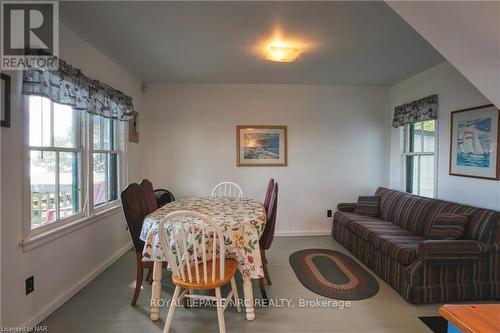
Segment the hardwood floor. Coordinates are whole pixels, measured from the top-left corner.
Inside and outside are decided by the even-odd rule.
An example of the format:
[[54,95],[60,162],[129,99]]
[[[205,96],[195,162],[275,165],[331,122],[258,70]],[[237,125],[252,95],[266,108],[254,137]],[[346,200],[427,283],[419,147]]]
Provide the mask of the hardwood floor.
[[[417,317],[422,316],[438,315],[439,304],[427,305],[412,305],[408,303],[386,283],[377,278],[380,284],[380,292],[370,299],[351,302],[351,307],[342,309],[327,307],[301,307],[301,300],[330,300],[308,291],[297,279],[288,262],[289,255],[295,251],[307,248],[323,248],[334,249],[346,252],[331,236],[323,237],[300,237],[276,238],[273,246],[267,253],[269,272],[274,284],[266,287],[268,298],[276,303],[281,302],[285,305],[290,301],[290,307],[255,307],[256,319],[252,322],[246,320],[244,312],[238,313],[235,307],[228,308],[225,317],[228,332],[352,332],[370,332],[374,333],[397,332],[413,333],[430,331]],[[167,310],[166,305],[160,309],[160,321],[151,322],[149,318],[149,298],[151,294],[151,286],[145,282],[136,307],[130,307],[130,300],[134,290],[135,266],[134,252],[130,251],[104,272],[96,279],[46,319],[41,325],[47,325],[50,333],[89,332],[103,333],[108,332],[139,332],[143,333],[162,332]],[[181,307],[176,310],[171,332],[218,332],[216,308],[204,308],[188,309]],[[164,273],[162,298],[169,299],[174,289],[170,281],[170,274]],[[256,280],[253,285],[255,298],[260,298],[259,284]],[[241,295],[243,294],[241,278],[236,281]]]

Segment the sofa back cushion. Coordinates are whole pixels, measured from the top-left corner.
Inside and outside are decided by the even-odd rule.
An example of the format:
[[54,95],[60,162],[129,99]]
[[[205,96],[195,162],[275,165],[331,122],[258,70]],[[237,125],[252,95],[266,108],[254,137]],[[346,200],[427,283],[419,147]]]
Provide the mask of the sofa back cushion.
[[492,210],[477,208],[446,201],[422,197],[381,187],[374,194],[380,196],[380,215],[381,219],[392,222],[411,232],[429,239],[430,230],[432,226],[432,222],[437,215],[441,213],[454,214],[462,214],[470,216],[466,227],[463,239],[476,240],[488,242],[496,241],[500,241],[500,239],[495,239],[495,232],[498,224],[500,226],[500,213]]

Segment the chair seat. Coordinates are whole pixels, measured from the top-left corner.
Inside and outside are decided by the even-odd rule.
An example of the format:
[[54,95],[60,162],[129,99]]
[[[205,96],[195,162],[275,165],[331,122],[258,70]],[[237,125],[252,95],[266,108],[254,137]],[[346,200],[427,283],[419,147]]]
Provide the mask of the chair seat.
[[[207,261],[207,281],[205,284],[203,277],[203,263],[199,263],[198,267],[200,275],[200,282],[197,284],[196,279],[195,267],[193,266],[190,267],[192,274],[193,282],[189,282],[187,271],[185,271],[185,275],[186,279],[184,282],[181,277],[175,278],[177,277],[172,276],[172,280],[174,284],[182,288],[189,289],[214,289],[222,286],[230,282],[231,279],[234,275],[237,269],[238,265],[237,261],[230,259],[224,259],[224,279],[215,279],[215,281],[212,281],[212,260]],[[215,268],[216,266],[216,272],[215,276],[218,277],[220,276],[220,260],[216,258]]]

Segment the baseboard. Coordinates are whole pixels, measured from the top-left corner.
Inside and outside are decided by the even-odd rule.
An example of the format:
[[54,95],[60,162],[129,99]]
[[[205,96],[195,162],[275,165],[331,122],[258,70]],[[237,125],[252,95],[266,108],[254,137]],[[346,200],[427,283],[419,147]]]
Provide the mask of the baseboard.
[[40,323],[82,289],[87,285],[94,279],[132,248],[132,243],[130,242],[125,246],[123,247],[102,264],[79,281],[69,290],[39,311],[23,325],[20,327],[27,327],[32,328]]
[[331,230],[308,230],[306,231],[277,231],[275,232],[275,236],[282,237],[305,236],[324,236],[331,235]]

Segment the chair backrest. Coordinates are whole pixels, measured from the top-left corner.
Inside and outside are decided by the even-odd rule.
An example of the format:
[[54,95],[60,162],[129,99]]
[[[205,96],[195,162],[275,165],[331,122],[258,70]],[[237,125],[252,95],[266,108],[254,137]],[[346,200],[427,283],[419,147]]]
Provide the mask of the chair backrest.
[[173,194],[169,191],[165,189],[157,189],[153,191],[155,192],[154,193],[158,208],[159,207],[161,207],[168,203],[175,201],[175,198]]
[[238,184],[231,182],[223,182],[215,186],[212,192],[212,197],[235,197],[242,198],[243,196],[243,192],[241,188]]
[[270,248],[274,238],[275,227],[276,221],[277,208],[278,198],[278,183],[275,183],[274,186],[269,207],[267,214],[267,221],[263,233],[260,238],[259,242],[260,248],[266,250]]
[[264,206],[267,214],[268,209],[271,199],[272,194],[274,187],[274,183],[275,183],[273,178],[271,178],[268,183],[266,194],[264,202]]
[[121,193],[122,206],[128,227],[134,246],[136,252],[142,252],[145,243],[139,238],[141,231],[144,219],[147,214],[141,186],[136,183],[131,183]]
[[[174,277],[190,283],[194,281],[207,283],[209,279],[215,281],[224,277],[225,249],[224,240],[221,229],[217,223],[211,218],[204,214],[198,212],[185,210],[181,210],[170,213],[161,220],[159,226],[159,239],[166,259],[172,271]],[[220,264],[218,271],[216,265],[218,258]]]
[[157,209],[158,207],[155,196],[152,183],[147,179],[143,179],[140,185],[142,189],[147,212],[147,214],[151,213]]

